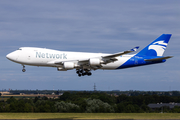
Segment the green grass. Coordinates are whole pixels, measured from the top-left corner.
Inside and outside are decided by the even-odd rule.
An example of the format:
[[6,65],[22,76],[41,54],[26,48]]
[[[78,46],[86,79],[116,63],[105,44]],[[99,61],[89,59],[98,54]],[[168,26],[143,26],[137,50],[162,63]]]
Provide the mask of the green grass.
[[180,114],[178,113],[0,113],[0,119],[180,119]]

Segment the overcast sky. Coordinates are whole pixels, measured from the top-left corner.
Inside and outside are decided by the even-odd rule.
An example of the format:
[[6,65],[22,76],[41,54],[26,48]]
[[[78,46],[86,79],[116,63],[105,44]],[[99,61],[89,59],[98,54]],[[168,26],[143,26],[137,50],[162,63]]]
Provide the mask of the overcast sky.
[[[96,0],[14,0],[0,0],[0,72],[0,89],[26,89],[31,90],[36,89],[43,90],[47,89],[64,90],[93,90],[94,82],[96,85],[98,90],[130,90],[159,91],[180,90],[180,24],[180,0]],[[93,76],[78,77],[74,70],[66,71],[68,72],[59,71],[55,68],[39,67],[26,66],[26,72],[22,73],[22,65],[10,61],[4,56],[20,47],[40,47],[54,49],[64,51],[92,52],[109,53],[115,53],[130,49],[136,46],[140,46],[140,50],[158,37],[163,33],[172,34],[172,35],[164,56],[170,55],[174,57],[161,64],[131,68],[120,70],[102,70],[92,71]]]

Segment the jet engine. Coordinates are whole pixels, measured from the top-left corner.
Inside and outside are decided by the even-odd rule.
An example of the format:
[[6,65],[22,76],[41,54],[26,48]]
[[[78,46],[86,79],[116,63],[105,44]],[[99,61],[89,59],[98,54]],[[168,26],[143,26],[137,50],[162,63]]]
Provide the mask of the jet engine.
[[74,69],[75,66],[73,62],[64,62],[63,67],[63,68],[67,70],[70,69]]
[[89,64],[92,66],[96,66],[101,64],[101,63],[100,59],[94,58],[93,59],[89,59]]

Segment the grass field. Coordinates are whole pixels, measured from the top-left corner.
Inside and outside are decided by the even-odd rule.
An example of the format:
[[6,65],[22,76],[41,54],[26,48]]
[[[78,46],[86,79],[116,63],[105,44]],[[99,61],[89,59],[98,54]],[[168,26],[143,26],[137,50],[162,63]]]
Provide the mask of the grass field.
[[178,113],[0,113],[0,119],[180,119],[180,114]]

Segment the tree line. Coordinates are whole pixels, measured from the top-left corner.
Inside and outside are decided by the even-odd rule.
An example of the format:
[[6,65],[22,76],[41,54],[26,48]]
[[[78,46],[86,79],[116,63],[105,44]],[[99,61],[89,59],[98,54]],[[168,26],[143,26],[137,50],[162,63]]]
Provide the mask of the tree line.
[[[115,94],[118,95],[125,94],[131,96],[146,95],[146,94],[150,95],[169,96],[180,96],[180,91],[138,91],[134,90],[136,91],[132,90],[126,91],[113,90],[111,91],[96,91],[99,93]],[[50,94],[54,93],[54,94],[58,95],[65,92],[76,93],[81,91],[72,91],[56,90],[40,90],[36,89],[38,90],[11,90],[9,91],[10,93],[15,95],[15,94],[19,95],[20,93],[29,94]],[[84,91],[82,92],[94,93],[94,91]],[[5,91],[7,91],[6,89]]]
[[[100,93],[96,92],[92,93],[86,92],[76,92],[72,93],[68,92],[64,92],[58,99],[48,99],[47,97],[23,98],[17,99],[13,97],[11,97],[5,101],[1,101],[0,104],[0,112],[32,112],[36,113],[41,112],[50,112],[71,113],[136,113],[161,112],[162,108],[160,108],[153,110],[148,107],[148,104],[153,103],[169,103],[171,102],[180,103],[180,96],[170,96],[148,95],[128,96],[123,94],[118,96],[112,95],[110,95],[106,93]],[[169,112],[180,113],[180,107],[177,106],[172,109],[165,107],[163,108],[164,112]]]

